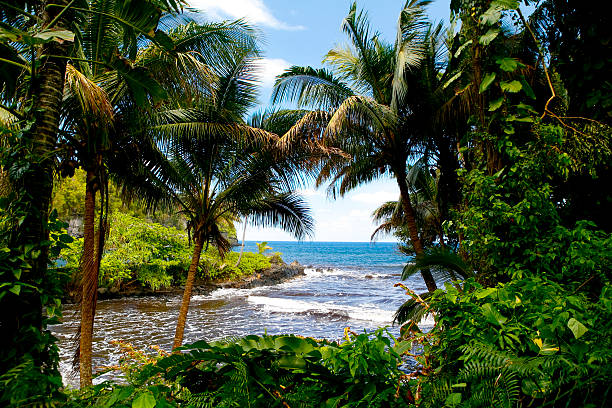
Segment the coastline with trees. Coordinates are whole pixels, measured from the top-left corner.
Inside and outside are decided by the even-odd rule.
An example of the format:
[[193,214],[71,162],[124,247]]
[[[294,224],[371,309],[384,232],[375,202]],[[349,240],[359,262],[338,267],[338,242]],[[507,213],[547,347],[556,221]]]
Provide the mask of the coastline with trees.
[[[348,41],[324,54],[325,68],[294,65],[276,78],[270,108],[254,114],[259,83],[257,61],[263,53],[258,30],[244,21],[205,22],[183,2],[171,0],[6,1],[0,1],[0,329],[0,405],[13,406],[353,406],[607,406],[611,384],[612,281],[611,192],[602,187],[609,177],[612,154],[612,91],[609,79],[610,34],[605,21],[591,6],[574,1],[451,1],[449,27],[428,21],[426,0],[406,0],[397,18],[397,37],[389,43],[369,24],[367,12],[353,2],[340,26]],[[182,344],[196,280],[238,279],[275,268],[263,242],[258,253],[231,252],[239,219],[254,226],[275,226],[301,239],[312,235],[316,220],[300,190],[312,180],[334,199],[383,176],[395,180],[400,196],[375,210],[373,237],[394,236],[405,259],[401,280],[420,278],[427,290],[417,291],[399,282],[407,297],[395,314],[398,336],[382,329],[358,334],[346,327],[343,340],[305,338],[296,333]],[[173,347],[154,356],[121,344],[127,356],[117,368],[127,381],[93,384],[92,349],[99,293],[135,282],[154,290],[180,282],[183,292],[176,320]],[[62,385],[57,341],[47,328],[60,320],[67,284],[80,295],[76,358],[81,389],[70,391]],[[436,324],[424,331],[417,323],[429,316]],[[65,231],[71,218],[82,235]],[[286,275],[299,275],[300,266],[292,266]]]

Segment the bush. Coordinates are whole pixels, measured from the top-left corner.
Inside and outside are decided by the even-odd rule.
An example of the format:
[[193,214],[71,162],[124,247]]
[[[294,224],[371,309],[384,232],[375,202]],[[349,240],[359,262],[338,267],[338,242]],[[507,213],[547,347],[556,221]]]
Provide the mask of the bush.
[[276,407],[290,406],[317,407],[396,407],[405,406],[406,389],[402,381],[403,374],[397,367],[401,360],[390,340],[380,329],[374,333],[348,334],[343,343],[292,336],[249,336],[234,341],[209,343],[202,341],[180,348],[184,352],[162,358],[137,370],[130,378],[130,384],[125,386],[106,384],[100,385],[72,400],[74,406],[92,405],[107,406],[118,404],[135,406],[146,399],[153,406]]
[[[117,287],[127,283],[137,282],[141,285],[156,289],[182,283],[190,264],[193,250],[189,244],[187,234],[174,228],[147,221],[117,212],[110,217],[110,231],[100,268],[100,286],[105,287]],[[243,253],[239,267],[235,266],[239,253],[231,252],[221,259],[216,248],[211,245],[200,259],[200,277],[205,280],[236,279],[271,267],[270,258],[264,255],[250,252]],[[74,241],[60,255],[65,264],[64,268],[72,274],[75,280],[78,275],[83,245],[83,238]]]

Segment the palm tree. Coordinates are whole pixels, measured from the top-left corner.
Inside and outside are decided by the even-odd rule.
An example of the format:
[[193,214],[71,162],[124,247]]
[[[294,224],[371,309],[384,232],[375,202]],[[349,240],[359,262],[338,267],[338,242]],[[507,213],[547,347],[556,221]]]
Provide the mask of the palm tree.
[[[107,226],[108,179],[121,167],[120,160],[137,160],[139,146],[153,142],[142,137],[143,133],[138,125],[151,113],[152,105],[166,98],[197,99],[214,95],[214,90],[209,85],[214,75],[209,65],[228,57],[228,49],[253,41],[250,28],[241,22],[200,25],[171,15],[159,16],[156,10],[143,8],[144,4],[138,4],[136,10],[127,4],[114,15],[106,12],[107,8],[115,9],[112,1],[102,0],[88,3],[89,8],[76,53],[84,57],[75,59],[67,71],[68,83],[64,106],[63,134],[66,148],[63,166],[68,172],[76,166],[82,166],[87,173],[84,221],[84,241],[82,263],[81,325],[78,351],[82,386],[91,385],[91,347],[100,261],[103,252]],[[95,226],[96,197],[100,194],[99,219],[97,232]],[[170,29],[166,33],[156,28],[158,24]],[[147,46],[139,46],[143,39],[150,40]],[[152,13],[158,17],[149,18]],[[150,32],[156,32],[152,38]]]
[[[352,45],[331,49],[323,60],[332,66],[333,72],[305,67],[293,67],[279,77],[275,85],[273,101],[289,100],[296,101],[300,107],[314,106],[318,108],[305,114],[283,138],[282,142],[286,147],[305,139],[319,139],[323,143],[340,149],[350,155],[350,160],[328,160],[321,166],[317,181],[318,185],[330,181],[329,190],[332,196],[343,195],[359,185],[390,174],[397,180],[407,228],[416,256],[424,255],[424,248],[417,224],[417,216],[407,184],[407,164],[420,154],[425,154],[431,148],[433,133],[444,131],[440,126],[434,127],[430,123],[439,123],[438,112],[444,91],[443,84],[448,81],[442,74],[439,60],[442,42],[442,26],[427,23],[423,7],[428,1],[412,0],[407,2],[399,17],[397,41],[393,47],[380,40],[378,33],[371,33],[366,13],[358,11],[354,3],[342,26]],[[429,270],[423,270],[422,275],[430,292],[437,288]],[[429,86],[427,95],[422,92],[428,79],[436,86]]]
[[213,244],[222,256],[232,247],[220,228],[222,223],[248,217],[252,225],[279,226],[300,238],[312,232],[313,221],[303,200],[291,191],[292,183],[285,173],[286,164],[283,156],[275,148],[279,138],[276,134],[246,124],[243,118],[256,103],[256,88],[254,59],[260,54],[255,44],[234,50],[231,61],[215,67],[217,77],[211,84],[216,96],[193,101],[177,100],[160,110],[148,128],[157,142],[147,153],[147,160],[129,163],[130,167],[125,170],[124,187],[132,186],[132,194],[144,198],[149,205],[163,205],[177,208],[188,221],[188,232],[194,243],[194,251],[188,272],[173,345],[176,349],[181,345],[193,286],[198,268],[201,252]]
[[[435,244],[445,247],[447,239],[442,228],[443,220],[438,205],[438,192],[439,172],[432,173],[423,160],[419,160],[414,165],[410,166],[406,182],[410,192],[411,200],[415,210],[417,224],[425,249],[430,248]],[[406,231],[406,223],[400,198],[396,201],[390,201],[383,204],[372,213],[373,219],[378,225],[370,238],[374,240],[384,235],[393,234],[403,240],[409,237]],[[414,249],[410,246],[403,249],[405,253],[414,254]]]
[[[20,221],[12,222],[12,231],[7,247],[12,248],[14,256],[20,256],[23,260],[15,272],[20,277],[15,279],[27,285],[20,294],[8,293],[0,302],[0,307],[4,310],[20,311],[18,313],[5,313],[0,318],[0,326],[5,334],[1,343],[0,369],[4,372],[16,365],[27,355],[31,358],[35,366],[45,371],[54,369],[47,345],[40,344],[44,325],[42,292],[47,273],[48,251],[48,219],[53,181],[54,151],[60,119],[59,108],[62,95],[66,61],[64,57],[69,53],[69,32],[64,39],[52,36],[45,40],[31,41],[45,30],[66,30],[71,11],[60,14],[61,8],[48,7],[50,2],[64,5],[68,2],[63,0],[57,2],[39,1],[26,2],[10,0],[0,8],[0,18],[3,34],[0,38],[0,106],[14,118],[33,122],[32,126],[19,126],[23,131],[23,136],[19,138],[20,150],[16,149],[22,162],[20,171],[12,171],[9,179],[14,198],[11,202],[12,207],[18,206]],[[22,81],[26,75],[30,79],[25,88]]]

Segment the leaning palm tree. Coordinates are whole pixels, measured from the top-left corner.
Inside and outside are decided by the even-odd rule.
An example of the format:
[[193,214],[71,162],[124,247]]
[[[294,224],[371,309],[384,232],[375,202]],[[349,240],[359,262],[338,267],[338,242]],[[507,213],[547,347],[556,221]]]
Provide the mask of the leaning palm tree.
[[[423,64],[433,61],[435,69],[441,43],[442,26],[428,23],[423,8],[427,1],[413,0],[407,2],[400,15],[397,40],[393,46],[383,42],[377,33],[371,33],[366,13],[358,11],[354,3],[342,26],[350,41],[350,45],[333,49],[327,53],[324,61],[331,65],[332,72],[305,67],[292,67],[278,78],[273,95],[273,101],[289,100],[297,102],[300,107],[318,108],[304,114],[291,130],[284,135],[281,144],[288,149],[303,140],[319,139],[322,143],[341,149],[350,156],[349,160],[335,157],[322,163],[316,184],[330,183],[329,191],[332,196],[343,195],[362,184],[390,174],[397,180],[407,228],[415,253],[419,256],[424,254],[424,248],[417,224],[417,216],[406,181],[408,163],[429,149],[429,138],[435,130],[428,124],[435,121],[435,109],[442,86],[431,90],[431,98],[425,98],[418,87],[428,76],[421,69]],[[429,270],[423,270],[422,275],[429,290],[436,290],[436,284]]]
[[292,191],[292,179],[283,171],[287,168],[286,159],[275,149],[279,138],[276,134],[247,124],[243,119],[256,102],[255,59],[260,54],[256,46],[236,50],[226,65],[216,67],[217,77],[211,84],[216,96],[195,101],[176,100],[174,105],[169,103],[154,117],[148,128],[157,142],[146,153],[146,160],[128,163],[124,173],[123,184],[126,189],[150,205],[162,205],[177,209],[187,220],[188,232],[194,244],[192,260],[189,267],[173,345],[176,349],[182,344],[192,289],[199,266],[200,254],[211,245],[215,246],[222,257],[232,246],[220,228],[222,223],[248,217],[251,224],[263,226],[278,226],[301,238],[311,233],[313,222],[302,199]]
[[[115,171],[119,156],[124,160],[137,160],[139,147],[153,142],[144,138],[139,126],[151,112],[153,103],[159,103],[166,98],[181,99],[211,98],[216,91],[209,86],[215,75],[210,65],[229,57],[229,49],[253,42],[250,28],[241,22],[227,23],[198,24],[170,15],[151,20],[142,3],[135,9],[128,5],[113,14],[104,11],[112,1],[91,1],[76,53],[84,58],[75,59],[67,68],[67,82],[64,104],[63,138],[66,147],[63,167],[69,171],[78,165],[86,170],[86,186],[84,224],[84,241],[81,265],[82,273],[81,320],[78,355],[82,387],[91,384],[91,349],[100,261],[104,248],[107,225],[107,199],[108,181]],[[100,197],[97,232],[95,226],[96,196]],[[167,31],[158,30],[157,25],[165,27]],[[155,30],[155,38],[149,33]]]
[[[447,240],[442,227],[442,220],[437,201],[438,190],[439,170],[434,176],[422,159],[413,165],[409,167],[406,183],[410,192],[411,201],[414,206],[417,224],[425,249],[430,248],[434,245],[444,246]],[[378,225],[370,239],[375,240],[383,236],[392,234],[403,240],[409,241],[409,235],[406,230],[406,222],[400,196],[397,201],[391,201],[384,203],[373,212],[372,218]],[[414,250],[411,245],[402,247],[404,252],[413,255]]]

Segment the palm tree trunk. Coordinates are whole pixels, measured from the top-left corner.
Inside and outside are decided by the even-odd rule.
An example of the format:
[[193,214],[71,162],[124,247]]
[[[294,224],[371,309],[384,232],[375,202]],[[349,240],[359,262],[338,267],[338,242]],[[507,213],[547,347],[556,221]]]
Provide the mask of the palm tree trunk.
[[[39,53],[46,57],[38,63],[39,69],[32,77],[32,105],[30,111],[35,122],[23,139],[25,150],[30,153],[28,170],[17,180],[11,180],[19,202],[25,205],[18,209],[24,212],[23,220],[12,232],[8,246],[24,257],[30,267],[22,268],[21,281],[38,287],[47,279],[48,247],[40,244],[49,239],[48,220],[53,184],[54,151],[56,143],[60,116],[60,108],[63,92],[66,63],[65,59],[55,57],[67,55],[69,44],[62,45],[56,42],[51,42],[41,46]],[[3,334],[0,341],[0,372],[5,372],[19,362],[26,355],[32,357],[35,365],[48,369],[54,369],[47,347],[41,347],[41,337],[33,333],[42,333],[43,323],[41,294],[36,291],[23,291],[19,296],[9,294],[0,301],[0,309],[8,312],[0,314],[0,324]],[[47,2],[43,1],[40,5],[42,26],[48,25],[57,15],[58,8],[46,9]],[[59,29],[65,27],[65,18],[59,18],[54,28]],[[56,2],[62,4],[64,0]]]
[[173,344],[173,349],[181,346],[183,341],[184,331],[192,290],[203,246],[203,239],[196,235],[195,240],[195,246],[190,266],[188,272],[181,307],[179,313],[175,336]]
[[[406,217],[408,232],[415,252],[417,256],[424,255],[424,248],[420,239],[416,222],[415,213],[411,202],[406,180],[407,177],[405,169],[401,170],[401,168],[395,172],[396,178],[400,191],[404,213]],[[424,269],[420,271],[429,291],[433,291],[437,289],[437,286],[429,269]]]
[[247,219],[245,217],[244,224],[242,238],[241,251],[240,249],[239,257],[235,265],[235,267],[238,267],[241,261],[241,260],[243,253],[245,244],[246,224]]
[[84,222],[84,235],[83,252],[81,260],[82,280],[81,315],[81,321],[79,347],[80,384],[82,388],[92,384],[92,343],[95,308],[97,299],[98,277],[98,265],[95,246],[95,207],[96,183],[96,176],[93,170],[87,170]]

